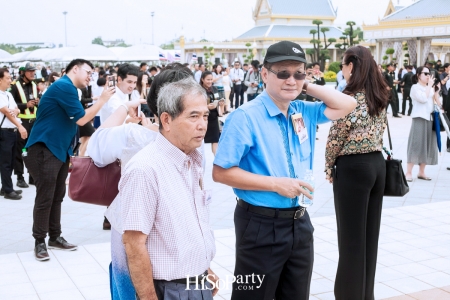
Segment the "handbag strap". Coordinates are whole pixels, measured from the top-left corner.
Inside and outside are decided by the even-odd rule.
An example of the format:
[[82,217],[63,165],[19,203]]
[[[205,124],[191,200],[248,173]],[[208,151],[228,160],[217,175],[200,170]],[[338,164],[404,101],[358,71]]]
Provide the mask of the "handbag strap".
[[392,142],[391,138],[389,125],[387,115],[386,116],[386,122],[388,134],[388,136],[390,151],[388,151],[384,146],[383,149],[384,151],[388,157],[388,160],[391,160],[393,157],[393,151]]

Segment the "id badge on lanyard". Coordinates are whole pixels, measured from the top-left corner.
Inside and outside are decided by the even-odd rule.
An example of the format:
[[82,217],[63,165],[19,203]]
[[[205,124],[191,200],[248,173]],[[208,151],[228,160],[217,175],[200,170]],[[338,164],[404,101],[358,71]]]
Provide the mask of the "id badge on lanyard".
[[292,114],[291,118],[296,135],[297,134],[300,144],[301,144],[307,140],[308,138],[308,132],[305,123],[304,119],[301,113],[298,113],[293,115]]

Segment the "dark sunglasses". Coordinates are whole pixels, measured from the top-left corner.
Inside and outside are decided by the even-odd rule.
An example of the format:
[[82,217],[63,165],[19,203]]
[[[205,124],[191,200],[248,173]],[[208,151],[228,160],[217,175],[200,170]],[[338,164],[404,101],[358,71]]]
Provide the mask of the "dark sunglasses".
[[293,76],[295,80],[303,80],[306,78],[306,74],[304,73],[297,73],[292,74],[286,71],[283,71],[277,72],[269,68],[268,70],[276,75],[278,79],[285,80],[289,79],[292,75]]
[[421,74],[424,74],[426,76],[430,76],[430,73],[426,72],[422,72]]

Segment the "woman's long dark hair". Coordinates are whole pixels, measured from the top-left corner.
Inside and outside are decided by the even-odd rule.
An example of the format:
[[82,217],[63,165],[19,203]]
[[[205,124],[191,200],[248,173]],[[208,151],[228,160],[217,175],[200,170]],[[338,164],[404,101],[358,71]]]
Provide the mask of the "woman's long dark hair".
[[388,104],[390,91],[388,90],[388,86],[382,74],[379,72],[377,64],[373,58],[371,52],[366,48],[362,46],[355,46],[346,50],[344,54],[344,64],[347,65],[351,63],[353,64],[352,74],[343,93],[350,95],[354,95],[359,92],[364,92],[368,106],[369,115],[373,116],[378,115],[386,108]]
[[151,85],[149,93],[147,97],[147,103],[150,109],[154,115],[158,116],[157,111],[157,99],[160,89],[164,84],[169,83],[176,82],[189,77],[194,78],[192,71],[188,68],[179,63],[174,63],[166,66],[154,79]]
[[419,79],[418,79],[421,74],[425,68],[426,70],[427,68],[428,72],[430,72],[429,68],[424,66],[419,66],[421,67],[417,68],[416,73],[413,77],[412,79],[412,83],[415,84],[417,84],[419,81]]
[[136,86],[136,88],[139,93],[139,95],[141,95],[143,88],[145,92],[146,90],[146,86],[143,86],[142,83],[142,79],[144,75],[147,75],[148,77],[148,74],[143,72],[140,72],[138,75]]
[[212,72],[208,71],[206,71],[202,73],[200,81],[200,85],[203,87],[204,82],[203,82],[205,78],[209,75],[212,75]]

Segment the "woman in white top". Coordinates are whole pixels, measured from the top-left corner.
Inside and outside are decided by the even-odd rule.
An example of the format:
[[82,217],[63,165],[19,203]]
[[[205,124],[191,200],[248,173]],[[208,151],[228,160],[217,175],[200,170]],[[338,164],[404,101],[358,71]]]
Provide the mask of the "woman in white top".
[[425,67],[419,67],[413,79],[413,85],[411,89],[410,96],[412,100],[413,107],[411,115],[412,119],[412,123],[408,141],[407,156],[407,170],[406,177],[407,181],[412,181],[412,170],[415,165],[419,165],[418,179],[427,180],[432,180],[424,174],[426,165],[436,165],[438,162],[438,153],[436,132],[432,132],[432,123],[431,114],[434,109],[434,103],[441,107],[439,96],[439,87],[433,87],[434,81],[434,77],[430,75],[430,70]]
[[224,98],[223,76],[222,67],[219,63],[219,65],[215,65],[214,64],[212,73],[213,77],[213,86],[215,86],[217,88],[219,95],[220,98]]
[[225,99],[224,114],[225,114],[229,113],[230,101],[231,86],[231,82],[230,78],[228,74],[228,69],[226,68],[225,67],[222,73],[223,77],[222,78],[222,82],[224,90]]

